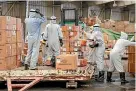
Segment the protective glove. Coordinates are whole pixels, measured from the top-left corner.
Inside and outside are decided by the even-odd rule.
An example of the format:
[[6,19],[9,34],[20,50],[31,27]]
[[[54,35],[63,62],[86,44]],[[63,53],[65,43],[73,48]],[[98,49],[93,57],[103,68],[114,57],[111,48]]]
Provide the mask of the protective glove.
[[63,46],[63,42],[62,39],[59,39],[60,43],[61,48]]
[[42,44],[46,45],[46,40],[42,40]]
[[97,42],[94,46],[94,47],[98,47],[99,45]]
[[94,48],[94,45],[90,45],[89,43],[89,47],[92,48]]
[[45,16],[41,13],[40,12],[40,10],[38,9],[36,9],[36,13],[40,14],[40,16],[42,17]]

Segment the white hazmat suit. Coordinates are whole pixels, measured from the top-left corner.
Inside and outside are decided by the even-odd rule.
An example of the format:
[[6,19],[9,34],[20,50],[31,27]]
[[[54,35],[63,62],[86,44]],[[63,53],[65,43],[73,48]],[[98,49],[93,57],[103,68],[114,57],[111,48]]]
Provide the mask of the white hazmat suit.
[[95,59],[97,66],[97,67],[99,71],[103,71],[104,67],[104,60],[105,46],[103,36],[103,35],[99,27],[99,25],[94,25],[93,31],[90,39],[94,39],[95,42],[98,43],[98,47],[95,47],[95,51],[93,53],[94,57],[95,55]]
[[44,21],[45,23],[45,19],[44,17],[40,17],[40,15],[38,13],[34,12],[36,10],[31,9],[29,14],[29,18],[27,18],[25,19],[26,29],[28,32],[28,50],[27,55],[25,60],[25,64],[28,65],[29,65],[29,61],[30,63],[30,69],[36,69],[37,59],[38,61],[39,50],[40,44],[41,30],[41,25]]
[[129,82],[125,80],[125,74],[122,61],[121,59],[125,51],[125,49],[127,46],[134,45],[136,44],[135,42],[130,42],[132,41],[127,40],[128,36],[126,33],[122,32],[121,31],[121,35],[120,39],[117,40],[116,44],[115,44],[113,49],[112,49],[110,53],[110,57],[109,68],[107,74],[107,81],[109,82],[113,82],[115,81],[111,79],[112,75],[112,73],[115,69],[116,67],[116,69],[120,74],[121,83],[127,83]]
[[97,65],[97,69],[99,70],[99,74],[98,78],[96,78],[97,81],[102,82],[104,81],[104,60],[105,46],[104,42],[103,35],[99,26],[99,24],[95,24],[93,27],[93,30],[91,35],[88,35],[89,38],[89,36],[91,37],[88,39],[93,39],[95,44],[89,46],[92,48],[95,48],[95,50],[93,50],[93,54],[91,55],[89,56],[91,56],[94,61],[95,59],[95,61]]
[[121,31],[121,35],[120,39],[117,40],[116,44],[115,44],[113,49],[111,50],[110,55],[110,61],[109,70],[107,71],[113,72],[115,69],[115,67],[117,71],[120,72],[124,72],[122,60],[121,62],[121,59],[125,51],[125,48],[128,46],[133,45],[133,47],[136,43],[134,42],[130,42],[132,41],[127,40],[128,36],[126,33],[122,32]]
[[63,35],[60,27],[57,23],[56,25],[56,17],[54,16],[51,17],[51,22],[50,23],[46,25],[44,36],[43,35],[44,40],[46,40],[47,41],[48,49],[47,48],[48,52],[48,57],[49,55],[51,59],[53,56],[55,57],[59,55],[60,55],[60,38],[62,41]]

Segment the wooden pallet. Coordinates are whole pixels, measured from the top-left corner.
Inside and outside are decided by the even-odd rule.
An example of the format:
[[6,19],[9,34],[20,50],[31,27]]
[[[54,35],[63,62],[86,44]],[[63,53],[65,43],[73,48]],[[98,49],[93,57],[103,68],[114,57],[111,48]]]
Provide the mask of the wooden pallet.
[[[57,70],[51,67],[47,66],[38,66],[39,70],[24,70],[23,71],[24,67],[21,67],[14,70],[2,71],[0,71],[0,81],[7,81],[7,83],[8,91],[12,91],[12,88],[20,87],[22,88],[18,91],[25,91],[29,88],[41,81],[70,81],[66,84],[67,86],[65,87],[69,87],[73,86],[78,87],[76,86],[77,82],[75,81],[81,81],[90,80],[92,78],[94,71],[94,66],[93,66],[89,64],[85,67],[78,67],[78,69],[76,70],[67,70],[63,71],[61,70]],[[26,84],[12,84],[12,81],[19,81],[17,82],[22,81],[20,82],[25,81],[30,81],[30,83]],[[70,85],[71,84],[73,85]]]

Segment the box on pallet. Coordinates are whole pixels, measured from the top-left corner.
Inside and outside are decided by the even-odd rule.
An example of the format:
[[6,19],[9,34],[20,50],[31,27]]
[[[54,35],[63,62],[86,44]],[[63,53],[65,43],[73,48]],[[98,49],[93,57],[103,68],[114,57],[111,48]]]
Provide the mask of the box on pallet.
[[16,46],[17,51],[16,49],[17,52],[17,56],[18,55],[22,53],[23,46],[22,43],[17,43]]
[[125,32],[131,33],[135,32],[135,25],[132,23],[131,23],[127,25],[125,29]]
[[6,44],[2,46],[0,46],[0,58],[8,57],[12,55],[12,48],[10,44]]
[[4,45],[6,43],[11,43],[11,31],[1,30],[0,28],[0,45]]
[[9,29],[9,24],[11,24],[11,17],[9,16],[0,16],[0,29]]
[[0,58],[0,70],[10,70],[16,68],[16,56],[14,56],[10,57]]
[[70,31],[69,36],[72,37],[73,37],[77,36],[78,32],[76,31]]
[[68,26],[63,26],[61,27],[63,32],[68,31]]
[[58,56],[57,55],[56,64],[56,69],[63,70],[76,70],[77,68],[77,62],[78,56],[76,55],[67,54],[63,54]]
[[12,37],[11,36],[12,40],[11,38],[12,42],[12,43],[16,43],[16,31],[11,31]]
[[18,53],[16,53],[17,51],[16,47],[16,43],[10,45],[12,45],[12,56],[14,56]]
[[7,70],[8,69],[7,66],[7,60],[10,60],[10,57],[6,57],[8,58],[0,58],[0,70]]
[[22,24],[21,23],[21,19],[20,18],[16,18],[16,30],[21,30]]
[[62,32],[63,34],[64,39],[69,39],[69,32],[68,31],[64,31]]
[[16,66],[19,67],[21,66],[21,54],[17,54],[19,55],[16,55]]
[[11,56],[11,59],[9,63],[9,69],[13,69],[16,68],[16,59],[17,61],[16,54],[15,56]]
[[17,31],[16,34],[17,43],[18,42],[22,42],[22,38],[23,39],[21,31]]
[[16,22],[16,18],[15,17],[11,17],[11,23],[12,25],[16,25],[17,23]]

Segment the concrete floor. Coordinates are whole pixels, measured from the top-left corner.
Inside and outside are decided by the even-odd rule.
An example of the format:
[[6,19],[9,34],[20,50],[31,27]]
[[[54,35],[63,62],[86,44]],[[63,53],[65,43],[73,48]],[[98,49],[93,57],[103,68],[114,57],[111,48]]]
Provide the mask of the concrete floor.
[[[130,76],[130,75],[128,72],[126,75],[126,79],[130,82],[124,85],[121,85],[120,82],[120,80],[118,72],[114,72],[113,77],[114,81],[115,80],[117,81],[113,83],[106,83],[106,81],[103,83],[99,83],[97,82],[93,79],[89,80],[91,81],[83,82],[79,82],[78,84],[78,88],[76,89],[66,89],[65,86],[66,83],[64,82],[41,82],[37,84],[30,89],[26,91],[136,91],[135,88],[135,78]],[[7,91],[7,89],[6,85],[5,85],[2,83],[0,83],[0,91]],[[18,91],[18,89],[14,89],[16,90],[12,90],[14,91]],[[107,70],[107,68],[105,65],[105,70]],[[124,63],[126,62],[128,61],[124,61]],[[106,79],[106,75],[105,73],[105,77]]]

